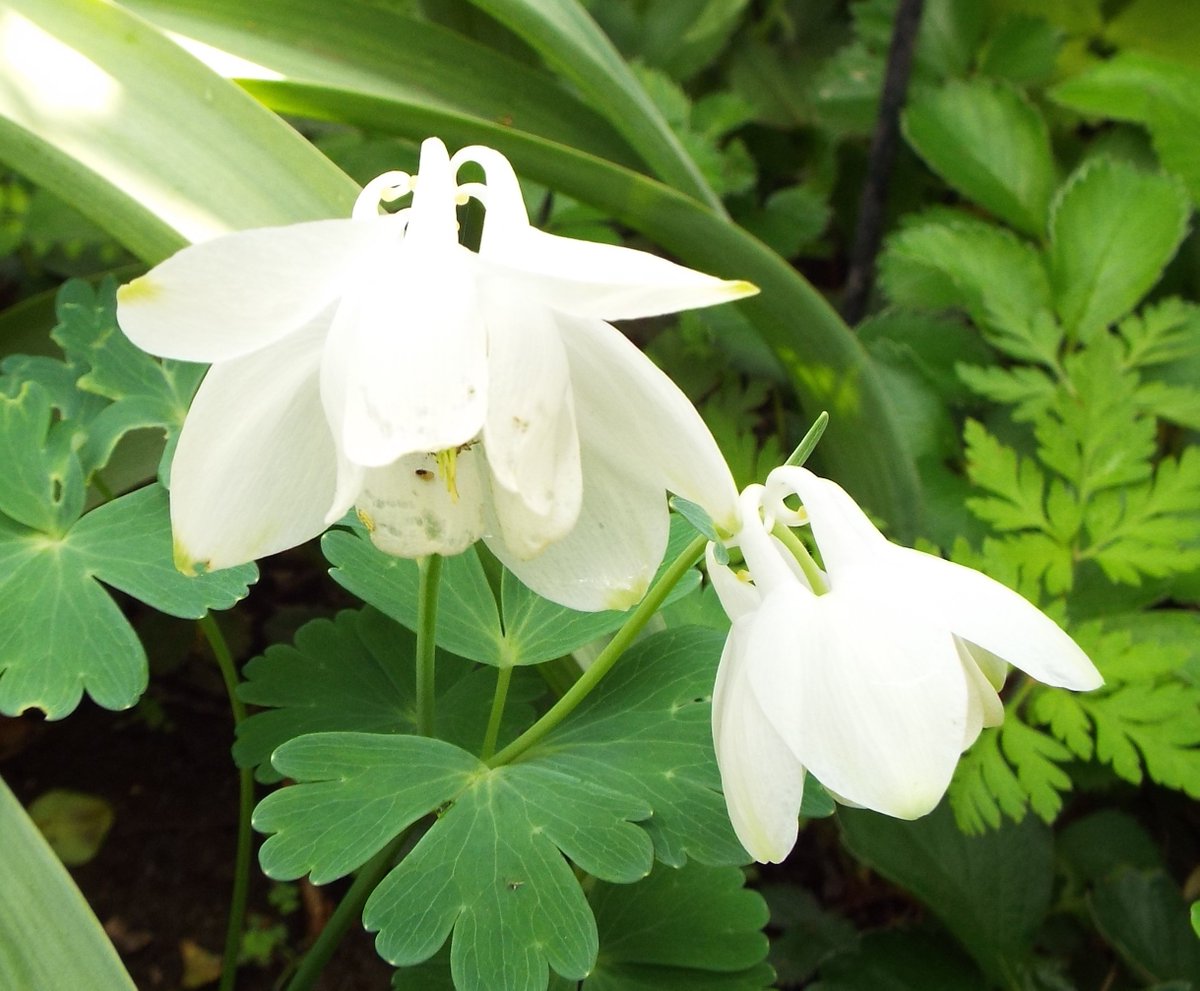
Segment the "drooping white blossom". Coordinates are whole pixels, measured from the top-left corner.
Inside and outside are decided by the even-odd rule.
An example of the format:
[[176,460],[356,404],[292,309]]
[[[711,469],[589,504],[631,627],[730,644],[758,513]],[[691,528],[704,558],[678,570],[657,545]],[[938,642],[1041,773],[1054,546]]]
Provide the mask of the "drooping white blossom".
[[[667,489],[699,504],[725,529],[735,526],[736,490],[720,452],[696,411],[669,378],[606,321],[665,313],[734,299],[757,291],[748,283],[716,279],[644,252],[555,236],[531,227],[512,166],[495,150],[471,146],[450,157],[440,140],[423,143],[418,176],[389,172],[366,186],[350,217],[233,233],[185,249],[118,291],[118,323],[136,345],[159,356],[212,363],[183,427],[171,472],[171,501],[178,562],[184,569],[228,567],[285,549],[312,538],[354,506],[379,548],[396,555],[454,554],[482,538],[505,564],[540,594],[580,609],[625,608],[640,598],[667,545]],[[459,243],[456,206],[474,195],[487,209],[479,252]],[[487,181],[458,184],[457,172],[469,161],[483,167]],[[379,203],[412,194],[410,207],[381,214]]]
[[[713,701],[714,742],[731,819],[744,846],[758,861],[780,862],[794,846],[805,773],[812,772],[838,800],[909,820],[930,812],[944,795],[961,753],[985,727],[1003,721],[999,692],[1009,663],[1047,684],[1078,690],[1097,688],[1103,681],[1088,657],[1060,627],[1016,592],[974,570],[888,541],[840,486],[805,469],[784,466],[742,494],[742,528],[734,538],[746,561],[741,572],[718,563],[710,551],[708,571],[733,625],[720,663]],[[808,523],[824,565],[823,572],[771,531]],[[798,495],[803,510],[793,511],[784,500]]]

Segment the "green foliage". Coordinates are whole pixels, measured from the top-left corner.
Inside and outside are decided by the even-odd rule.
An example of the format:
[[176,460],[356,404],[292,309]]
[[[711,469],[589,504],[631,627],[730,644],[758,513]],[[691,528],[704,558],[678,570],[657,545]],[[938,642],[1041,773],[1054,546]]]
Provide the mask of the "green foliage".
[[152,426],[174,436],[199,378],[199,366],[176,363],[161,365],[129,344],[115,325],[114,283],[109,279],[95,292],[81,281],[66,282],[55,300],[58,322],[51,336],[66,350],[66,359],[15,356],[6,360],[0,384],[0,453],[7,466],[0,480],[0,676],[0,711],[11,714],[38,707],[53,719],[73,712],[85,691],[102,706],[121,710],[135,703],[146,686],[146,654],[134,630],[101,584],[114,588],[170,615],[197,619],[211,608],[227,608],[243,597],[257,573],[252,565],[190,579],[175,571],[165,490],[155,483],[83,512],[95,497],[89,490],[126,432]]
[[1039,234],[1044,230],[1056,177],[1048,130],[1039,112],[1014,87],[982,80],[952,83],[924,94],[911,103],[904,117],[905,134],[910,143],[931,167],[956,190],[1024,233]]
[[[617,612],[583,613],[565,608],[535,595],[509,572],[502,574],[499,606],[476,550],[472,549],[443,562],[444,591],[440,597],[437,642],[442,648],[465,658],[500,667],[538,664],[570,652],[618,628],[629,614]],[[384,555],[359,531],[332,530],[322,539],[322,549],[332,565],[331,576],[353,593],[409,629],[416,629],[418,570],[417,561]],[[693,527],[680,517],[674,517],[662,572],[694,538]],[[697,588],[700,576],[693,571],[676,585],[667,601],[674,601]]]
[[1162,870],[1144,871],[1126,869],[1101,882],[1090,895],[1089,906],[1098,928],[1137,975],[1144,980],[1157,983],[1170,981],[1193,982],[1200,978],[1200,944],[1188,923],[1186,904],[1178,888]]
[[1015,985],[1014,978],[1030,957],[1035,936],[1050,906],[1052,882],[1052,841],[1049,829],[1033,818],[975,837],[963,836],[945,804],[929,816],[914,823],[892,820],[867,812],[840,811],[845,841],[853,853],[860,859],[922,900],[995,981]]
[[[415,636],[373,609],[340,612],[333,620],[319,619],[305,625],[296,634],[294,646],[276,644],[246,664],[239,694],[243,701],[264,708],[239,724],[233,755],[240,767],[254,766],[258,780],[268,782],[280,780],[270,763],[270,755],[285,741],[314,732],[345,731],[404,734],[417,732],[415,685]],[[474,668],[453,655],[439,652],[437,659],[437,699],[435,730],[439,737],[464,749],[479,748],[495,690],[496,674],[485,668]],[[501,747],[532,719],[529,702],[540,693],[539,682],[521,680],[510,687],[499,738]]]
[[364,923],[379,933],[378,950],[398,965],[415,965],[435,953],[452,929],[451,966],[459,990],[491,988],[500,973],[510,988],[545,989],[550,968],[568,978],[583,979],[594,965],[598,948],[597,924],[564,855],[585,872],[611,882],[628,883],[649,874],[655,854],[662,863],[681,867],[689,857],[711,865],[736,864],[745,857],[732,835],[717,787],[708,726],[708,697],[722,637],[711,631],[667,631],[640,644],[568,720],[511,765],[492,768],[446,741],[401,735],[322,733],[292,739],[274,752],[275,769],[299,783],[266,797],[256,810],[255,827],[274,834],[262,845],[261,862],[270,876],[287,879],[309,873],[318,884],[350,872],[424,815],[438,814],[411,852],[378,887],[367,904]]

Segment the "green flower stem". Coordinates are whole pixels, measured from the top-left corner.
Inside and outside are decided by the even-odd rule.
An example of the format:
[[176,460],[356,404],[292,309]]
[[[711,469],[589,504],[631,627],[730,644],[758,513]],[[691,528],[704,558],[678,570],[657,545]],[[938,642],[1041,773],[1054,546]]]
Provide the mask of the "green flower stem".
[[[219,991],[232,991],[235,985],[246,911],[252,850],[251,818],[254,802],[254,784],[252,768],[241,768],[239,772],[239,816],[234,878]],[[246,718],[245,706],[237,693],[239,679],[228,644],[212,614],[208,613],[199,620],[198,624],[208,643],[220,669],[229,699],[235,728]]]
[[416,677],[417,717],[417,733],[432,737],[434,730],[435,704],[435,669],[437,604],[442,564],[442,558],[436,554],[419,559],[419,580],[417,610]]
[[512,666],[499,668],[497,674],[497,682],[493,702],[484,740],[480,754],[480,759],[485,761],[489,759],[494,753],[513,671]]
[[829,591],[826,581],[819,568],[804,544],[790,528],[781,524],[776,524],[772,530],[772,535],[781,541],[797,561],[814,592],[819,595]]
[[786,461],[784,465],[793,466],[801,466],[805,463],[824,433],[829,421],[829,413],[822,410],[798,445]]
[[327,964],[346,933],[359,919],[366,900],[398,859],[413,830],[409,827],[362,867],[317,938],[303,958],[287,986],[287,991],[309,991]]
[[667,569],[657,583],[652,587],[632,614],[592,664],[566,693],[539,719],[513,742],[485,762],[491,768],[510,763],[544,737],[570,714],[598,684],[658,610],[670,592],[687,571],[699,561],[709,538],[701,536],[693,540]]

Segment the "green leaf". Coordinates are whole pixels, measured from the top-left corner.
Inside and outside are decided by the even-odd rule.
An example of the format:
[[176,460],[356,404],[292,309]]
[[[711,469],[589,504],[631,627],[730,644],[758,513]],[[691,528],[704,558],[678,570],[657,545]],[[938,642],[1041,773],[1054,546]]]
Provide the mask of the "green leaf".
[[1017,90],[1004,84],[982,80],[950,82],[940,89],[915,96],[904,115],[904,134],[921,157],[958,192],[1021,231],[1040,237],[1045,230],[1050,201],[1056,184],[1055,167],[1046,124],[1039,111]]
[[28,810],[29,815],[58,857],[66,866],[80,866],[92,860],[100,849],[113,823],[114,815],[112,806],[107,800],[95,795],[64,789],[53,789],[40,795],[30,803]]
[[386,959],[401,966],[416,964],[434,954],[453,928],[451,963],[459,991],[491,989],[501,973],[505,988],[545,989],[549,967],[566,977],[582,980],[595,964],[597,933],[591,913],[563,854],[589,875],[624,884],[648,874],[654,853],[665,863],[680,866],[689,855],[713,866],[745,860],[728,824],[711,749],[708,696],[723,638],[713,631],[685,630],[662,633],[639,644],[571,717],[512,765],[491,769],[447,742],[417,737],[343,733],[314,734],[286,742],[273,756],[277,771],[299,782],[266,798],[255,813],[256,828],[274,833],[261,848],[264,871],[288,879],[309,872],[318,883],[343,875],[367,859],[422,815],[438,810],[438,817],[400,865],[381,883],[365,907],[365,924],[380,932],[377,948]]
[[[243,701],[268,710],[254,713],[239,725],[232,754],[240,767],[254,766],[259,781],[272,782],[280,779],[269,763],[271,754],[286,741],[312,732],[353,731],[396,734],[417,732],[415,685],[415,636],[374,609],[340,612],[333,620],[319,619],[305,625],[296,634],[294,646],[276,644],[246,664],[239,694]],[[435,736],[470,751],[480,748],[496,685],[495,672],[472,667],[453,655],[439,652],[437,659]],[[498,743],[502,747],[533,719],[530,701],[545,688],[538,678],[527,683],[519,679],[510,685]]]
[[1010,982],[1017,968],[1030,955],[1032,944],[1049,907],[1053,880],[1051,831],[1033,817],[977,837],[964,836],[957,828],[949,809],[944,805],[929,816],[913,822],[896,821],[869,812],[839,811],[846,843],[857,858],[911,892],[931,909],[993,979]]
[[58,322],[51,335],[63,349],[70,363],[82,372],[77,383],[80,390],[113,401],[87,425],[84,459],[91,470],[104,466],[120,438],[130,430],[151,427],[163,429],[169,437],[177,436],[206,366],[188,362],[156,360],[131,343],[116,323],[116,281],[109,276],[95,291],[83,280],[72,280],[61,287],[56,302]]
[[1107,159],[1095,159],[1084,164],[1066,183],[1056,199],[1051,219],[1049,263],[1057,310],[1069,335],[1084,341],[1092,340],[1102,329],[1126,316],[1157,281],[1168,261],[1173,257],[1185,233],[1191,205],[1177,179],[1141,172],[1129,165]]
[[[628,612],[583,612],[567,609],[535,594],[505,570],[501,583],[503,618],[475,549],[444,560],[436,637],[438,645],[462,657],[500,667],[537,664],[567,654],[617,628],[627,619]],[[339,584],[408,628],[416,630],[417,562],[388,555],[376,549],[365,535],[335,530],[324,535],[321,548],[333,567],[330,574]],[[674,516],[664,563],[659,567],[659,575],[679,555],[694,536],[688,523]],[[666,602],[674,602],[699,586],[699,573],[693,570],[674,587]]]
[[1083,884],[1092,884],[1131,867],[1144,870],[1153,870],[1163,866],[1162,855],[1154,839],[1133,816],[1115,809],[1102,809],[1066,825],[1056,837],[1056,855]]
[[1044,18],[1019,12],[1009,14],[1001,19],[989,36],[980,56],[980,70],[983,74],[1021,85],[1044,83],[1052,76],[1063,41],[1063,32]]
[[[262,0],[256,3],[253,21],[247,20],[241,0],[132,0],[125,5],[160,27],[211,46],[292,80],[318,82],[386,97],[417,100],[494,121],[556,141],[621,164],[636,166],[639,160],[608,122],[571,94],[548,73],[438,25],[360,0],[344,1],[338,17],[331,17],[324,0]],[[396,38],[404,38],[404,59],[395,58]]]
[[1051,320],[1046,320],[1053,306],[1045,265],[1036,250],[1004,229],[957,214],[945,212],[909,224],[888,239],[886,252],[881,260],[880,283],[894,303],[914,309],[961,308],[987,333],[991,342],[1015,358],[1054,365],[1061,336]]
[[985,980],[971,962],[944,940],[918,932],[884,932],[867,933],[858,948],[836,955],[821,966],[819,980],[810,985],[811,991],[959,991],[987,986]]
[[1117,330],[1126,347],[1125,362],[1129,367],[1140,368],[1166,364],[1200,355],[1200,306],[1176,297],[1170,297],[1147,306],[1119,323]]
[[1197,48],[1200,44],[1200,30],[1191,15],[1195,11],[1187,0],[1132,0],[1106,25],[1104,33],[1106,40],[1122,48],[1129,48],[1164,56],[1200,69],[1200,62],[1197,58]]
[[0,475],[0,511],[19,523],[52,536],[61,536],[79,516],[84,506],[85,486],[82,467],[74,450],[74,429],[68,421],[55,421],[55,405],[46,390],[36,382],[26,381],[12,397],[0,393],[0,462],[5,466]]
[[470,0],[477,7],[498,20],[540,53],[548,65],[577,87],[586,100],[618,130],[662,180],[719,212],[721,203],[620,54],[578,1],[566,0]]
[[1163,982],[1174,979],[1195,981],[1200,975],[1200,943],[1189,926],[1187,905],[1177,887],[1163,870],[1141,871],[1127,869],[1099,883],[1088,901],[1096,924],[1108,941],[1139,976],[1148,981]]
[[231,84],[211,72],[152,27],[117,6],[84,0],[11,0],[2,26],[4,50],[25,52],[25,58],[7,61],[0,101],[0,158],[79,209],[145,261],[157,261],[191,241],[233,229],[348,214],[357,188],[302,137]]
[[134,596],[158,610],[182,617],[198,618],[211,608],[227,608],[242,598],[258,573],[252,564],[193,578],[182,576],[173,566],[166,492],[155,484],[94,509],[60,537],[45,535],[0,518],[0,712],[13,716],[29,708],[41,708],[50,720],[65,717],[78,705],[84,691],[103,707],[121,710],[132,705],[144,690],[147,678],[146,655],[134,631],[99,582]]
[[742,871],[735,867],[708,867],[693,863],[679,869],[658,865],[649,877],[633,885],[596,884],[589,895],[599,932],[600,956],[596,967],[583,984],[584,991],[758,991],[773,984],[773,971],[763,963],[769,945],[762,929],[769,919],[763,896],[745,888]]
[[1164,168],[1183,179],[1194,202],[1200,202],[1200,77],[1200,67],[1186,65],[1172,58],[1163,58],[1140,51],[1125,51],[1058,85],[1049,94],[1058,102],[1085,114],[1144,124],[1149,129],[1155,149]]
[[770,962],[777,972],[779,984],[784,987],[799,986],[811,978],[823,960],[840,951],[856,947],[859,941],[859,931],[849,920],[822,907],[815,896],[808,890],[797,885],[778,882],[766,882],[759,889],[770,907],[772,929],[777,930],[771,941]]
[[5,838],[0,847],[0,929],[6,936],[0,943],[0,987],[15,989],[87,988],[96,991],[135,991],[135,987],[101,925],[70,876],[4,782],[0,778],[0,834]]

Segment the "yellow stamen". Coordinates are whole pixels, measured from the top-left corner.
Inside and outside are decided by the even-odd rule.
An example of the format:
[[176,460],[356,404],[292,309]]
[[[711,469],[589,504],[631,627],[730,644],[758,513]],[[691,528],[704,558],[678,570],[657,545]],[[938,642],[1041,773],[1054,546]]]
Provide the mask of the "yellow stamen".
[[456,467],[458,448],[448,448],[448,449],[436,452],[435,456],[439,475],[444,479],[452,502],[457,503],[459,496],[457,488]]

